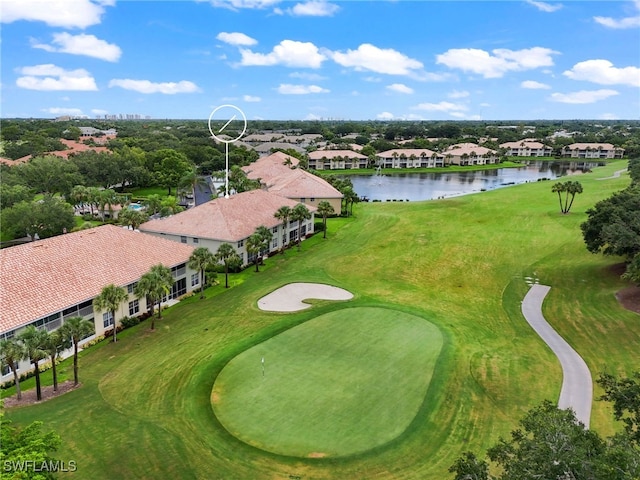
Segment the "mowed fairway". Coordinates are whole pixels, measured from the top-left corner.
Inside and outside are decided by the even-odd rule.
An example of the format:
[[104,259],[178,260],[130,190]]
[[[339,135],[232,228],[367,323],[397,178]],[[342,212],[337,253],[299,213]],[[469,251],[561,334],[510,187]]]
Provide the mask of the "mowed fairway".
[[222,424],[235,436],[262,449],[284,455],[311,457],[344,456],[362,452],[390,441],[400,435],[413,420],[424,401],[435,364],[444,340],[437,328],[423,318],[386,308],[359,307],[341,309],[318,317],[284,332],[242,353],[225,366],[215,381],[212,397],[215,413]]
[[[557,196],[551,192],[552,182],[539,182],[438,201],[357,204],[352,219],[330,219],[327,240],[317,235],[303,242],[300,253],[296,248],[270,258],[258,274],[251,269],[229,279],[233,288],[214,287],[203,301],[194,296],[167,310],[152,333],[147,322],[121,333],[116,344],[105,343],[83,353],[80,362],[81,388],[43,404],[8,411],[5,417],[21,425],[39,419],[62,436],[62,444],[55,458],[77,461],[78,471],[63,477],[96,480],[134,479],[312,480],[350,479],[437,480],[453,478],[447,470],[462,452],[472,450],[479,455],[514,428],[524,413],[544,399],[557,400],[563,376],[557,360],[523,318],[519,307],[533,279],[552,288],[543,305],[544,316],[586,361],[594,377],[601,371],[628,375],[639,368],[640,316],[621,308],[614,294],[626,285],[610,267],[623,260],[588,253],[579,228],[588,208],[629,184],[629,177],[597,181],[626,166],[627,161],[619,161],[579,177],[585,191],[576,197],[570,215],[560,215]],[[444,342],[425,398],[411,424],[399,437],[364,453],[345,457],[305,458],[273,454],[240,441],[219,423],[210,400],[217,376],[231,360],[276,336],[346,306],[385,308],[424,318],[438,327]],[[257,308],[257,301],[280,286],[295,282],[315,282],[338,286],[355,294],[349,302],[315,302],[306,311],[284,314],[264,312]],[[617,428],[609,404],[595,400],[590,427],[607,436]],[[70,377],[69,362],[62,367]],[[596,387],[594,399],[603,393]]]

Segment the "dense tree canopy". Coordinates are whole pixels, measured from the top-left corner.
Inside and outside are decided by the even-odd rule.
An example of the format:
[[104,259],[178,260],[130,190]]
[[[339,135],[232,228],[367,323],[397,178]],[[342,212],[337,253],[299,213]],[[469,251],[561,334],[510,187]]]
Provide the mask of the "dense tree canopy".
[[70,232],[75,224],[73,207],[57,197],[46,195],[42,200],[30,202],[22,201],[1,211],[1,229],[3,236],[10,238],[19,238],[28,235],[33,237],[37,234],[39,238],[46,238],[64,233],[65,229]]

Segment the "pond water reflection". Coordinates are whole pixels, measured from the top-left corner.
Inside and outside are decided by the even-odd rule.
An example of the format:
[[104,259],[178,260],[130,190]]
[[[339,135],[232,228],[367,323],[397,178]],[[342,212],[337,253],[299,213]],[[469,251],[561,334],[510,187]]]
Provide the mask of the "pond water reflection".
[[377,200],[383,201],[390,200],[416,201],[455,196],[494,189],[512,185],[533,182],[543,179],[554,179],[571,174],[578,174],[604,164],[596,162],[563,162],[547,161],[545,162],[531,162],[521,167],[503,168],[488,170],[442,173],[401,173],[390,175],[352,175],[348,177],[352,180],[355,192],[362,198],[370,201]]

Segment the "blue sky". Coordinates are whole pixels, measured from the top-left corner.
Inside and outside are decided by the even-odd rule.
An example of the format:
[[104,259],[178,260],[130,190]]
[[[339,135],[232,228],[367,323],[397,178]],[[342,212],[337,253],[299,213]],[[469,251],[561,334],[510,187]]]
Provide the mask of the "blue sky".
[[630,119],[640,119],[640,1],[414,1],[398,0],[356,1],[205,0],[153,1],[111,0],[4,0],[0,3],[1,37],[1,117],[54,117],[65,115],[103,116],[107,114],[138,114],[155,118],[207,119],[216,106],[233,103],[242,109],[248,119],[441,120]]

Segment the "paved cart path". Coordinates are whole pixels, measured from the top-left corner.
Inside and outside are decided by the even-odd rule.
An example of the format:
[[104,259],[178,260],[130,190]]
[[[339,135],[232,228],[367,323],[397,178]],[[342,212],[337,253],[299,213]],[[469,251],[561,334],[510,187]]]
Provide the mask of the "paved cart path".
[[622,173],[626,172],[629,169],[625,168],[614,172],[612,176],[609,177],[599,178],[595,180],[605,180],[618,178],[620,177]]
[[563,374],[563,379],[558,407],[562,409],[570,408],[574,410],[577,419],[588,428],[590,420],[593,392],[592,378],[587,365],[577,352],[554,330],[545,319],[542,313],[542,304],[551,287],[534,284],[526,295],[522,303],[522,312],[528,322],[559,359]]

